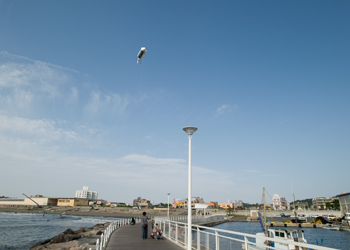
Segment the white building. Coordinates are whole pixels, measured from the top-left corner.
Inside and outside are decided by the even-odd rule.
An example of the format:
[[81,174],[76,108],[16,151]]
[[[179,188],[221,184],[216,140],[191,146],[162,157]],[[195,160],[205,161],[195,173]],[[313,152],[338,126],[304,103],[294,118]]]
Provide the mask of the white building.
[[77,190],[76,193],[75,197],[78,198],[82,198],[86,199],[97,200],[98,196],[98,192],[94,191],[90,191],[88,190],[88,186],[83,186],[83,190]]
[[244,204],[243,206],[243,201],[241,200],[235,200],[234,205],[235,208],[239,208],[237,207],[243,208]]
[[273,201],[272,199],[273,205],[273,209],[276,210],[285,210],[290,209],[289,204],[287,201],[284,197],[280,197],[278,194],[274,194],[273,197]]

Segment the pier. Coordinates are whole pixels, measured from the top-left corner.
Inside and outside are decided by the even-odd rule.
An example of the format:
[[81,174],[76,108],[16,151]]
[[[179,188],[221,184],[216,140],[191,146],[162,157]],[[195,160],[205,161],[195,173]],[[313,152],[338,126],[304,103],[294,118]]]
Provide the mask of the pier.
[[265,224],[267,225],[265,226],[270,227],[288,227],[305,228],[322,228],[325,224],[306,223],[293,223],[275,222],[269,222]]
[[[109,240],[107,245],[106,250],[133,250],[137,249],[152,250],[162,249],[173,250],[181,250],[186,249],[169,240],[165,239],[156,240],[149,237],[146,239],[142,239],[141,224],[137,223],[136,225],[128,225],[120,228],[115,231],[111,236]],[[148,223],[148,236],[150,235],[152,228],[150,223]]]
[[[164,239],[155,240],[149,237],[146,239],[142,239],[142,235],[141,224],[131,225],[123,223],[108,233],[108,229],[105,233],[109,237],[105,240],[101,240],[101,248],[96,249],[113,250],[146,249],[162,249],[179,250],[187,248],[188,239],[187,237],[188,227],[185,221],[179,221],[169,220],[165,217],[156,217],[153,221],[148,223],[148,237],[151,233],[152,223],[157,223],[163,232]],[[260,235],[243,233],[221,229],[209,227],[208,226],[226,222],[228,220],[217,215],[212,216],[197,218],[197,223],[192,225],[192,245],[196,249],[219,249],[223,247],[229,246],[233,249],[241,249],[243,245],[247,250],[249,246],[256,244],[258,238],[265,237]],[[275,238],[272,240],[279,243],[292,245],[318,250],[331,250],[335,249],[296,241],[286,241],[285,239]],[[281,227],[304,227],[317,228],[322,227],[322,224],[306,223],[286,223],[282,222],[268,222],[268,226]],[[186,218],[180,217],[176,219],[182,220]],[[266,240],[271,240],[271,238],[266,238]]]

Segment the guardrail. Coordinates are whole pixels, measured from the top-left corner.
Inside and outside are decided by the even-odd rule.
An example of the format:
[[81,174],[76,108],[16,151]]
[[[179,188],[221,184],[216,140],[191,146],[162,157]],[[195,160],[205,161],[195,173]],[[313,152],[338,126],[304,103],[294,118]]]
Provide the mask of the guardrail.
[[[200,223],[207,222],[224,220],[228,216],[225,214],[213,214],[209,215],[193,215],[192,218],[192,222],[195,223]],[[158,218],[166,219],[168,220],[182,222],[187,222],[187,215],[177,215],[175,216],[170,216],[169,218],[165,217],[155,217]]]
[[[111,223],[104,231],[101,235],[99,240],[98,238],[96,242],[96,246],[95,250],[105,250],[107,246],[108,240],[109,242],[110,237],[115,230],[130,223],[130,219],[123,219]],[[89,248],[89,250],[94,250],[91,248]],[[136,221],[139,221],[139,219],[136,219]]]
[[[255,246],[256,239],[261,239],[264,241],[271,241],[271,238],[244,233],[212,228],[193,224],[192,227],[192,249],[203,250],[213,249],[218,250],[230,250],[243,249],[247,250],[254,249],[262,249]],[[168,220],[160,218],[156,218],[155,221],[161,229],[164,237],[185,248],[187,247],[188,237],[187,231],[188,229],[187,223]],[[273,241],[276,242],[283,243],[288,250],[299,249],[294,246],[298,246],[300,250],[302,249],[313,250],[335,250],[337,249],[310,244],[304,244],[306,243],[288,241],[274,238]],[[264,249],[281,249],[270,246],[264,246]]]

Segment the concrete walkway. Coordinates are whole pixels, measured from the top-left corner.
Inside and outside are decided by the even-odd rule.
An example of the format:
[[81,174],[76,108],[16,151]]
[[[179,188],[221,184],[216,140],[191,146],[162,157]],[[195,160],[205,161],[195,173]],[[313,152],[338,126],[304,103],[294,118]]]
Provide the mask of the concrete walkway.
[[123,250],[140,249],[149,250],[147,249],[154,250],[162,249],[173,250],[182,250],[184,249],[171,241],[166,239],[160,240],[155,240],[149,237],[151,232],[151,223],[148,223],[148,239],[142,239],[141,223],[139,223],[135,225],[128,225],[120,228],[115,231],[111,236],[107,246],[106,250]]

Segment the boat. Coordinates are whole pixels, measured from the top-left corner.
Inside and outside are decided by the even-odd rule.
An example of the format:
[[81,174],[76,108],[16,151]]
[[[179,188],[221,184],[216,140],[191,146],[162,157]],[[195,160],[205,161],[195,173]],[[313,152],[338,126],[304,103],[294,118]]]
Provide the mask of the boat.
[[[296,229],[281,229],[277,228],[275,229],[271,229],[266,228],[266,221],[265,198],[265,188],[263,188],[264,213],[263,219],[258,211],[258,219],[262,228],[263,233],[257,233],[256,236],[260,236],[265,238],[256,238],[256,244],[249,244],[247,250],[261,250],[270,249],[270,247],[275,247],[272,249],[285,250],[304,250],[304,248],[296,246],[293,244],[288,244],[288,242],[293,243],[298,242],[303,243],[307,243],[307,241],[304,237],[304,231]],[[284,240],[284,243],[279,242],[275,240]],[[266,240],[266,237],[270,239]]]
[[[251,245],[247,248],[253,250],[255,250],[270,249],[266,247],[274,247],[274,249],[283,250],[290,250],[305,249],[299,247],[292,244],[288,244],[288,242],[294,243],[296,242],[307,243],[307,241],[304,237],[304,233],[302,230],[292,229],[267,229],[267,237],[271,238],[267,242],[266,240],[257,238],[256,240],[256,244],[255,245]],[[286,243],[281,243],[273,240],[276,239],[284,240],[285,242]],[[256,236],[265,236],[265,233],[257,233]]]
[[291,217],[291,215],[287,215],[283,213],[281,213],[280,216],[283,217]]
[[327,224],[329,225],[325,225],[321,228],[329,230],[340,231],[340,226],[335,225],[331,224]]
[[341,230],[344,231],[350,231],[350,213],[348,212],[346,212],[344,216],[344,218],[341,222]]

